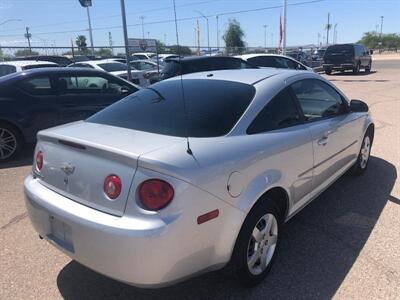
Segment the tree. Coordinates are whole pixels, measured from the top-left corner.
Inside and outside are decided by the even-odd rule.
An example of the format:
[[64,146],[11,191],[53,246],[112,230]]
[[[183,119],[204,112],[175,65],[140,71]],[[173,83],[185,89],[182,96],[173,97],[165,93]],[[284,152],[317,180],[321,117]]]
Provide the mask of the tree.
[[87,48],[86,37],[83,35],[78,35],[75,41],[75,42],[77,46],[79,51],[84,52],[88,51],[87,50]]
[[111,57],[112,55],[112,51],[110,49],[104,48],[100,48],[100,49],[95,51],[95,55],[103,57]]
[[179,45],[179,49],[178,50],[178,45],[173,45],[169,47],[168,46],[169,50],[165,52],[172,54],[178,54],[182,56],[185,56],[192,55],[192,52],[190,48],[186,46]]
[[162,42],[158,40],[156,40],[157,53],[162,54],[166,53],[166,45]]
[[[366,32],[358,42],[362,44],[368,48],[376,49],[377,48],[400,48],[400,35],[395,33],[389,34],[382,34],[382,37],[379,33],[375,32]],[[382,45],[379,45],[380,42],[382,42]]]
[[36,51],[29,51],[29,49],[22,49],[24,50],[19,50],[15,52],[15,56],[19,57],[28,56],[35,56],[40,54]]
[[230,19],[229,22],[228,27],[226,31],[223,36],[223,40],[225,41],[225,44],[228,49],[228,51],[236,53],[242,53],[244,46],[245,48],[245,43],[243,40],[244,34],[245,36],[244,32],[241,27],[239,22],[235,19]]

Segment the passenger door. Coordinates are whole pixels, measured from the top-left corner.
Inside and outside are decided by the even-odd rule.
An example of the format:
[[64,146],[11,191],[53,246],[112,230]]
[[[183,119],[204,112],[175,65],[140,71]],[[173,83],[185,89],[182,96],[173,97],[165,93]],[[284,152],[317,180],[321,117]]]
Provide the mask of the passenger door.
[[[309,194],[312,189],[312,179],[313,153],[311,135],[307,125],[303,121],[302,115],[287,87],[268,102],[266,105],[259,113],[247,129],[247,133],[250,138],[249,143],[253,143],[252,138],[256,139],[256,147],[252,146],[253,149],[260,147],[259,157],[252,159],[257,160],[256,168],[261,169],[254,173],[258,174],[264,172],[266,178],[271,178],[280,176],[283,181],[287,183],[291,198],[295,202],[294,210],[309,200]],[[274,175],[269,174],[271,171]],[[279,171],[280,175],[276,175]]]
[[314,79],[306,79],[295,82],[290,86],[301,108],[311,133],[314,154],[313,175],[313,191],[316,195],[340,175],[342,171],[351,164],[358,155],[357,142],[361,128],[360,123],[354,115],[349,112],[347,103],[340,94],[330,85],[322,80]]
[[94,76],[90,74],[84,75],[62,75],[57,77],[57,85],[60,104],[61,105],[64,119],[68,122],[85,119],[97,112],[135,91],[130,85],[124,84],[124,82],[104,75],[98,75]]

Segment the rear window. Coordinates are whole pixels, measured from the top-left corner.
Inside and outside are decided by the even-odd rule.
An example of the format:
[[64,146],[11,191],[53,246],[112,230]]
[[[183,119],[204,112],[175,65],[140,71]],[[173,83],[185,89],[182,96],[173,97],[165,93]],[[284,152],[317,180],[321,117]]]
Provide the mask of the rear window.
[[23,70],[33,69],[42,68],[55,67],[59,67],[58,65],[54,64],[37,64],[32,65],[27,65],[22,67]]
[[332,45],[334,46],[329,46],[326,50],[325,55],[329,55],[346,54],[354,54],[354,49],[353,45]]
[[104,63],[98,64],[99,67],[108,72],[122,71],[126,71],[127,70],[127,66],[126,65],[121,63],[116,62],[114,63]]
[[180,80],[164,81],[137,92],[114,104],[89,118],[87,122],[97,123],[166,135],[184,137],[213,137],[225,135],[230,131],[242,115],[254,96],[256,90],[253,86],[241,83],[219,80],[187,79],[182,81],[185,98],[186,114],[185,114]]

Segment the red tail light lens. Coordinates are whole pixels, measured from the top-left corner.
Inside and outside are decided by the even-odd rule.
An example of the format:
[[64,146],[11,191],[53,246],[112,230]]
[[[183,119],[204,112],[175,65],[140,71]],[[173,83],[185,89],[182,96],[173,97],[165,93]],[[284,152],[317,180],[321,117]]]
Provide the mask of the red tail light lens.
[[122,187],[122,183],[120,178],[116,175],[110,175],[105,178],[103,189],[104,187],[104,193],[111,199],[116,199],[121,193]]
[[44,158],[43,153],[42,151],[38,151],[36,155],[36,160],[35,158],[36,164],[36,169],[39,173],[42,170]]
[[167,206],[172,200],[174,196],[174,189],[170,184],[165,181],[158,179],[152,179],[143,182],[139,187],[138,191],[139,193],[139,198],[142,203],[146,209],[156,211],[154,210],[159,210]]

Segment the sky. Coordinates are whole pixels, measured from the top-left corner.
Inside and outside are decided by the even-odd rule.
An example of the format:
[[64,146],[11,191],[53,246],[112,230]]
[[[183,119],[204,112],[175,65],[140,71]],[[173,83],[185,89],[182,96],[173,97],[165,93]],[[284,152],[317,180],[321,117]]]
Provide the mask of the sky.
[[[333,26],[337,24],[337,42],[341,43],[358,41],[364,32],[380,30],[381,16],[383,16],[383,33],[400,33],[400,0],[288,0],[287,19],[287,46],[314,44],[326,39],[325,25],[330,12],[330,22]],[[282,13],[282,0],[176,0],[177,19],[190,18],[178,22],[179,43],[183,45],[195,46],[195,30],[197,19],[200,26],[200,43],[202,47],[207,47],[207,30],[206,21],[200,14],[208,16],[210,44],[214,48],[217,44],[217,14],[219,28],[220,46],[224,45],[222,38],[230,19],[234,18],[240,22],[245,34],[244,40],[248,46],[263,46],[265,37],[263,25],[267,25],[267,46],[277,46],[279,37],[279,20]],[[81,7],[78,0],[0,0],[0,46],[27,46],[27,41],[24,37],[25,27],[29,26],[33,46],[69,46],[78,34],[85,34],[89,45],[88,23],[86,9]],[[173,4],[173,0],[125,0],[128,29],[128,37],[141,38],[143,34],[141,22],[143,16],[144,36],[157,39],[168,44],[176,44],[176,39]],[[123,45],[123,35],[121,15],[120,0],[92,0],[93,5],[90,9],[93,31],[94,46],[109,46],[109,31],[115,46]],[[330,43],[333,35],[331,30]],[[239,13],[232,12],[243,11]]]

